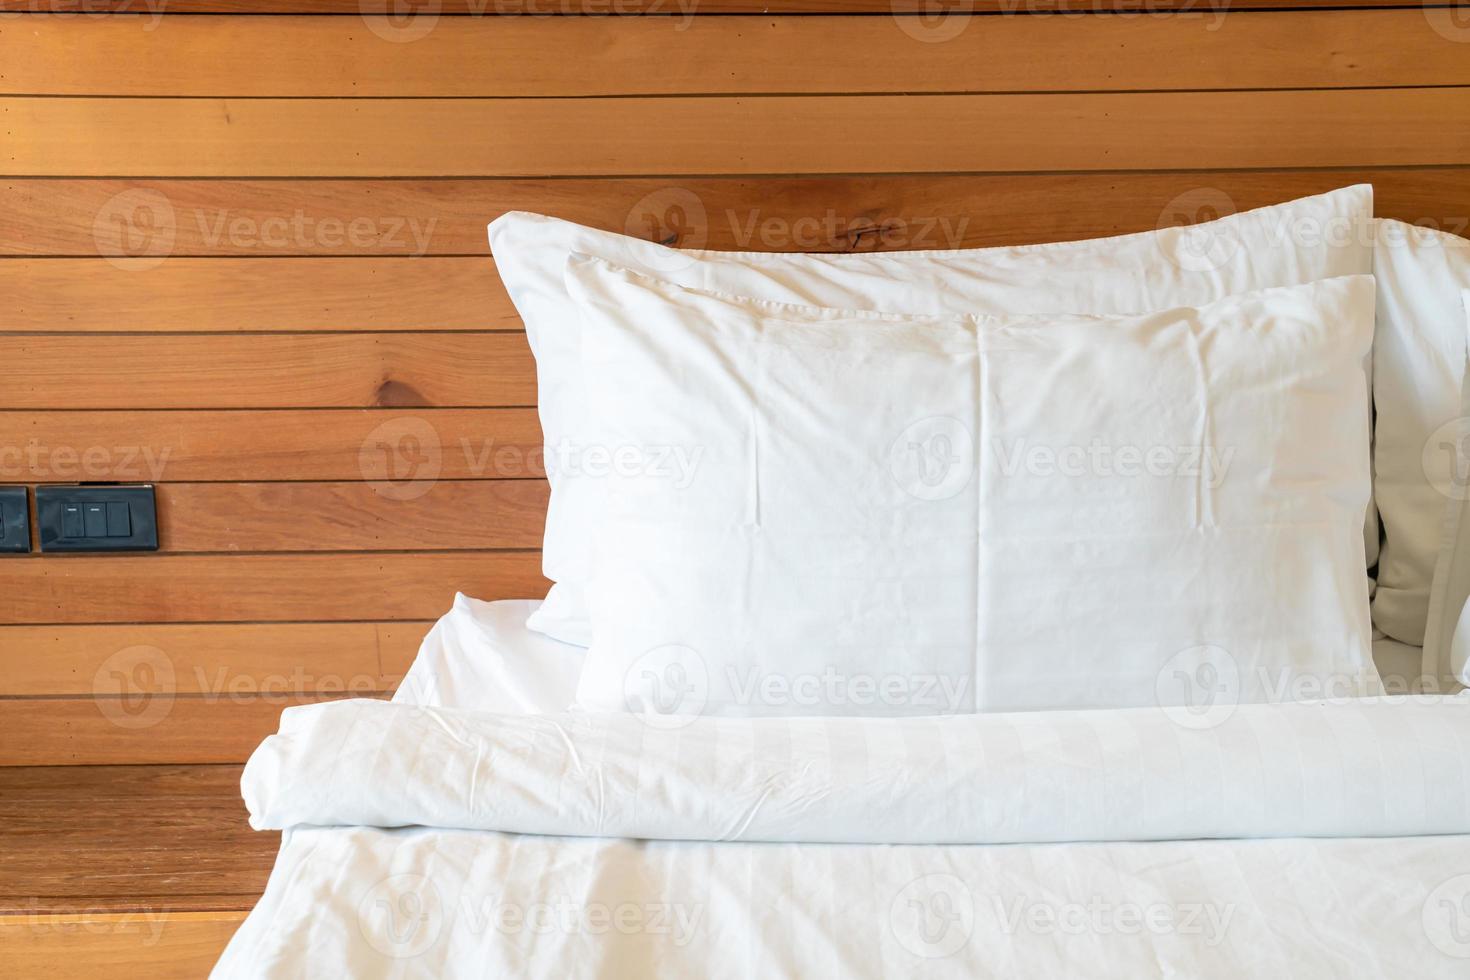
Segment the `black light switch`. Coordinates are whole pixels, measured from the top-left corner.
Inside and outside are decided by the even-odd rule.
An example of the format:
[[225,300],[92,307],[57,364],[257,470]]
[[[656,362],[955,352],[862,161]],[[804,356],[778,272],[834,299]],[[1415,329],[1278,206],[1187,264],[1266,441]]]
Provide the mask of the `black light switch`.
[[82,538],[86,536],[85,527],[82,508],[80,504],[69,503],[62,506],[62,536],[68,538]]
[[129,503],[125,501],[108,501],[106,505],[106,536],[110,538],[129,537],[131,532],[130,509]]
[[87,503],[83,505],[85,536],[91,538],[107,538],[107,502],[98,503]]
[[91,485],[87,486],[42,486],[36,488],[37,519],[41,552],[89,552],[158,550],[158,542],[155,494],[152,485],[116,486]]
[[0,490],[0,552],[9,553],[24,553],[30,551],[30,537],[27,490],[22,486],[2,486]]

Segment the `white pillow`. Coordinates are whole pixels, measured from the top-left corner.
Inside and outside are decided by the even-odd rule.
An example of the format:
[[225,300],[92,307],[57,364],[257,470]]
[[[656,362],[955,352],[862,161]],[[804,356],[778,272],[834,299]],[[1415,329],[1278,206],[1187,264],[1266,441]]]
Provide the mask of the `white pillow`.
[[[1424,676],[1440,690],[1452,689],[1457,685],[1470,685],[1470,512],[1470,421],[1470,374],[1462,378],[1460,415],[1434,431],[1424,445],[1425,474],[1433,477],[1435,490],[1445,499],[1438,557],[1432,584],[1423,657]],[[1463,328],[1470,334],[1470,285],[1461,295]]]
[[[586,407],[578,359],[579,325],[562,280],[567,257],[576,250],[679,284],[770,300],[899,313],[1126,313],[1205,303],[1236,293],[1372,271],[1372,187],[1359,185],[1186,228],[1175,227],[1112,238],[1024,247],[823,255],[678,250],[540,215],[512,212],[489,224],[489,239],[501,278],[524,321],[538,367],[539,401],[551,486],[542,568],[555,587],[527,625],[564,641],[586,645],[591,637],[584,597],[590,536],[596,521],[595,491],[578,474],[605,461],[586,458]],[[1366,533],[1369,566],[1377,558],[1377,516],[1369,509]]]
[[1375,274],[1378,284],[1378,334],[1374,344],[1375,447],[1374,451],[1375,497],[1384,532],[1372,610],[1375,626],[1389,636],[1406,643],[1425,646],[1431,587],[1440,550],[1454,456],[1454,421],[1460,415],[1467,346],[1460,290],[1470,288],[1470,240],[1390,220],[1379,220],[1375,232]]
[[1370,497],[1368,400],[1363,367],[1374,335],[1373,277],[1345,277],[1143,316],[910,317],[773,304],[677,287],[587,256],[573,256],[565,275],[582,313],[584,369],[592,438],[616,462],[608,471],[589,588],[594,638],[578,685],[578,703],[587,709],[752,715],[910,714],[1193,703],[1196,677],[1209,676],[1209,695],[1254,701],[1362,693],[1373,681],[1361,517]]

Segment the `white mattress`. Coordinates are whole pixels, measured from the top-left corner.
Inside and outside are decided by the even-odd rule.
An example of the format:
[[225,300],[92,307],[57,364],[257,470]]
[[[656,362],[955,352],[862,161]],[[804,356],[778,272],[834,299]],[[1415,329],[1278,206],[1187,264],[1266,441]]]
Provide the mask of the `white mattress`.
[[[220,977],[887,977],[1245,977],[1342,978],[1463,977],[1470,973],[1470,836],[985,845],[774,844],[568,838],[469,830],[296,827],[288,830],[264,897],[236,936],[214,974]],[[582,652],[523,630],[530,603],[482,603],[462,597],[429,636],[396,701],[456,709],[455,691],[497,691],[496,702],[475,705],[510,714],[559,712],[570,701]],[[440,757],[427,749],[415,766],[432,772]],[[1407,650],[1380,644],[1380,655],[1408,657]]]

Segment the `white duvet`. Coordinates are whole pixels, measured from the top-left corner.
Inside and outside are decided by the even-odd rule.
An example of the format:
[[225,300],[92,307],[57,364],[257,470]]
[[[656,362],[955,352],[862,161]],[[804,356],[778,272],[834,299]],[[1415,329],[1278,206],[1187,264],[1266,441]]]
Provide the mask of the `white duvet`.
[[452,668],[441,649],[404,690],[433,705],[348,701],[292,710],[247,766],[243,788],[254,826],[287,830],[268,889],[215,970],[219,977],[809,977],[813,976],[1150,977],[1466,977],[1470,967],[1470,704],[1462,698],[1242,706],[1218,711],[1105,711],[920,719],[696,720],[468,712],[446,703],[434,676],[514,661],[502,650],[473,648],[507,636],[450,619],[477,611],[460,605],[429,638],[476,662]]

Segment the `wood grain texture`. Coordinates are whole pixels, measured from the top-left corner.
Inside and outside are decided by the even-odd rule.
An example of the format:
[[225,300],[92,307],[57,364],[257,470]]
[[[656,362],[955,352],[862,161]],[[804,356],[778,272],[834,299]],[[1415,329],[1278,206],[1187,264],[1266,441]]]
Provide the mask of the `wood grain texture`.
[[[0,672],[0,697],[93,696],[101,698],[143,700],[152,695],[229,697],[233,694],[309,694],[372,693],[392,690],[408,669],[430,624],[426,622],[368,622],[360,623],[214,624],[153,624],[97,626],[0,626],[0,650],[4,650],[4,670]],[[118,705],[119,712],[131,713],[132,705]]]
[[222,552],[535,549],[541,546],[550,487],[542,480],[438,481],[415,497],[365,483],[168,483],[157,486],[161,551],[181,553]]
[[[239,792],[240,766],[41,767],[0,770],[0,914],[0,924],[14,928],[17,917],[29,915],[120,915],[127,912],[241,911],[249,908],[262,891],[280,835],[251,831]],[[32,976],[6,971],[8,977]]]
[[481,406],[534,406],[536,398],[535,365],[523,334],[414,334],[96,336],[0,336],[0,364],[4,364],[5,384],[0,391],[0,409],[334,408],[339,407],[384,408]]
[[[685,18],[716,14],[774,14],[785,13],[850,14],[933,13],[936,8],[1009,15],[1066,13],[1130,16],[1157,15],[1202,10],[1201,0],[952,0],[939,6],[927,0],[697,0],[498,0],[438,0],[437,13],[448,16],[474,16],[655,15]],[[155,23],[167,13],[321,14],[363,14],[365,0],[166,0],[24,0],[0,0],[0,10],[66,14],[112,11],[134,15],[147,25]],[[1420,6],[1419,0],[1230,0],[1230,10],[1341,9]],[[369,0],[369,11],[386,10],[383,0]],[[416,5],[425,12],[435,9],[431,3]],[[1426,6],[1442,7],[1438,0]]]
[[113,332],[117,331],[430,330],[519,329],[520,323],[487,257],[422,259],[256,259],[225,262],[201,259],[17,259],[0,261],[0,331]]
[[[850,252],[1013,245],[1116,235],[1212,216],[1200,203],[1246,210],[1358,183],[1374,184],[1377,214],[1464,234],[1470,223],[1470,166],[1439,169],[1349,169],[1167,173],[700,178],[384,180],[210,180],[14,179],[0,182],[0,255],[126,256],[126,229],[167,228],[167,252],[175,256],[400,255],[410,250],[435,255],[480,255],[486,251],[485,223],[509,210],[530,210],[613,231],[692,247],[763,251]],[[258,322],[285,322],[281,306],[300,287],[305,330],[344,322],[316,313],[322,303],[353,303],[352,316],[366,325],[422,320],[443,329],[489,323],[497,329],[516,324],[491,266],[476,258],[451,268],[433,263],[311,266],[320,295],[306,299],[304,279],[287,266],[266,266],[276,286],[268,296],[256,295]],[[256,280],[246,268],[233,268],[195,289],[182,281],[220,267],[180,264],[179,269],[135,273],[173,279],[172,287],[135,283],[139,297],[161,302],[170,290],[223,292],[225,310],[206,310],[215,327],[235,328],[249,320],[248,295],[229,284],[237,275]],[[31,266],[26,277],[10,274],[0,261],[0,279],[26,296],[0,306],[10,318],[23,305],[37,330],[99,320],[26,283],[46,267]],[[181,301],[169,300],[156,324],[200,322]],[[100,276],[109,279],[108,295],[124,294],[131,280],[88,267],[76,289]],[[400,273],[412,298],[405,301],[379,283]],[[371,232],[356,236],[321,235],[316,229],[354,225]],[[149,320],[145,310],[113,320],[123,330]],[[446,282],[441,292],[419,286],[419,276]],[[149,250],[141,233],[131,243],[139,254]],[[375,305],[352,300],[361,292],[371,296]],[[346,277],[361,268],[360,286]],[[280,234],[261,234],[261,228],[288,229]],[[234,224],[243,234],[219,232]]]
[[1470,87],[1299,91],[1020,95],[812,96],[566,99],[312,99],[0,98],[0,123],[13,138],[0,148],[0,173],[9,176],[572,176],[576,175],[1013,172],[1161,169],[1454,165],[1470,163],[1470,128],[1445,125],[1470,114]]
[[37,912],[0,916],[0,972],[7,976],[47,980],[92,980],[101,975],[113,980],[194,980],[207,975],[244,918],[246,911],[190,912],[146,911],[49,915]]
[[38,624],[343,621],[436,619],[447,610],[456,591],[486,599],[544,596],[549,584],[541,577],[539,552],[475,552],[471,553],[315,554],[201,556],[69,556],[62,558],[18,558],[0,562],[0,594],[6,595],[6,619],[16,625]]
[[194,411],[0,412],[0,481],[19,482],[368,481],[385,494],[408,500],[425,494],[438,479],[536,479],[545,475],[539,423],[532,409],[325,410]]
[[[398,27],[375,31],[358,17],[166,17],[152,30],[142,30],[135,18],[41,19],[20,24],[0,23],[0,95],[448,97],[1091,91],[1371,87],[1470,84],[1470,61],[1452,37],[1433,31],[1420,10],[1353,10],[1324,18],[1310,11],[1232,18],[1203,6],[1175,17],[1007,17],[972,24],[966,19],[910,17],[448,18],[432,23],[406,17]],[[1067,51],[1066,59],[1037,59],[1036,51]]]
[[120,703],[90,698],[25,698],[0,701],[0,766],[217,764],[244,762],[260,741],[277,730],[281,713],[286,707],[326,700],[327,696],[247,693],[230,697],[135,698],[125,712]]

